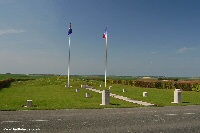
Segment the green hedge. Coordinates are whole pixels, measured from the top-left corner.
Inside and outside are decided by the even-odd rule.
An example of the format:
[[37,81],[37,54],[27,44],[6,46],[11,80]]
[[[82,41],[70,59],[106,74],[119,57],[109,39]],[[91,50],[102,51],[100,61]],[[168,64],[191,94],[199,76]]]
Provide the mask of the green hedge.
[[178,82],[174,81],[147,81],[137,80],[135,81],[134,82],[134,86],[138,87],[149,88],[167,89],[176,89],[174,88],[180,89],[184,91],[190,91],[194,90],[194,91],[196,90],[197,91],[199,90],[200,82],[199,84],[200,80],[199,82],[181,81],[176,81]]
[[4,80],[0,81],[0,91],[2,88],[6,88],[10,87],[11,83],[17,81],[22,81],[35,80],[33,79],[16,79],[11,78]]
[[135,87],[150,88],[167,89],[176,89],[174,88],[180,89],[184,91],[199,91],[200,89],[200,81],[181,81],[180,79],[180,81],[172,79],[173,80],[146,80],[141,79],[137,80],[107,80],[108,83],[115,84],[119,84],[135,86]]
[[9,87],[14,80],[15,82],[15,79],[14,79],[10,78],[12,79],[8,79],[6,80],[0,81],[0,89]]
[[135,81],[134,82],[134,86],[139,87],[147,88],[151,88],[166,89],[174,89],[175,88],[174,83],[174,81],[164,81],[150,80],[137,80]]

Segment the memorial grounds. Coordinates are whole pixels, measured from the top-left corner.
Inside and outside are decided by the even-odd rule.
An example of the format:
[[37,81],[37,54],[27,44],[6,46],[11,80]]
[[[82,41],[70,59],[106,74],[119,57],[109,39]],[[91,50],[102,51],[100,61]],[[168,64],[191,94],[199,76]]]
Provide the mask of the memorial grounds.
[[[142,78],[140,77],[131,77],[109,76],[106,89],[104,86],[103,76],[70,76],[70,88],[66,87],[67,81],[67,76],[57,75],[26,75],[0,74],[0,82],[10,79],[12,82],[6,86],[0,88],[0,110],[45,110],[68,109],[92,109],[115,108],[133,108],[144,107],[137,104],[130,103],[116,98],[110,97],[110,105],[101,106],[102,95],[98,93],[82,88],[81,89],[81,85],[85,85],[92,86],[98,90],[110,90],[110,92],[118,95],[125,96],[132,99],[152,103],[156,106],[160,107],[165,106],[179,106],[200,105],[200,92],[194,88],[194,90],[188,91],[182,90],[182,104],[173,104],[174,92],[174,88],[166,89],[151,88],[137,87],[133,84],[124,84],[121,82],[131,81],[135,81]],[[32,100],[32,107],[26,107],[27,100]],[[143,92],[148,92],[148,96],[143,98]],[[90,97],[85,96],[86,93],[90,93]],[[76,93],[76,89],[79,89],[80,91]],[[123,89],[126,89],[126,92],[123,92]],[[117,83],[113,82],[117,80]]]

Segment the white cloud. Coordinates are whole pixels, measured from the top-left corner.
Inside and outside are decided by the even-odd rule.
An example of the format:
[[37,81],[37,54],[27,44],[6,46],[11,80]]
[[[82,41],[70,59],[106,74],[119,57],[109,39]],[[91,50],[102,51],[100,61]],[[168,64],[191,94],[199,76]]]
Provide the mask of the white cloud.
[[26,31],[24,30],[20,30],[12,29],[9,29],[5,30],[0,30],[0,35],[9,34],[13,34],[22,33]]
[[177,53],[187,53],[189,51],[194,49],[195,48],[191,48],[183,47],[184,48],[180,48],[180,49],[175,52]]

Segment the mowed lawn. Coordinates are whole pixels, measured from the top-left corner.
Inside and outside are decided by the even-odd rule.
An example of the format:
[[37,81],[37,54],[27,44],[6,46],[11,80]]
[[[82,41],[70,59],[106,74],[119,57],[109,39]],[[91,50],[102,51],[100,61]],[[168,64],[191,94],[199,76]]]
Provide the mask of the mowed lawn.
[[[180,104],[176,104],[170,103],[174,101],[174,90],[172,89],[164,89],[148,88],[144,88],[134,87],[122,85],[112,85],[112,89],[110,89],[110,92],[116,94],[124,96],[137,100],[139,100],[152,103],[157,105],[158,106],[173,106],[196,105],[200,105],[200,92],[192,91],[182,91],[182,103]],[[147,92],[148,94],[148,96],[147,97],[143,97],[143,92]],[[126,89],[127,92],[123,92],[123,89]],[[100,87],[99,89],[101,89]]]
[[[100,89],[100,83],[103,87],[104,83],[102,82],[93,80],[87,81],[77,78],[70,78],[71,88],[66,88],[65,86],[67,82],[67,77],[55,76],[54,77],[38,78],[34,80],[13,82],[9,88],[5,88],[0,90],[0,110],[25,110],[29,109],[33,110],[50,109],[86,109],[91,108],[89,109],[112,108],[127,108],[142,107],[142,106],[117,99],[110,97],[110,105],[106,106],[101,106],[102,100],[102,95],[98,93],[94,92],[81,88],[80,88],[81,84],[86,84],[93,85],[97,89],[102,90],[106,88],[102,87]],[[174,90],[161,89],[143,88],[139,88],[130,86],[122,85],[113,85],[109,92],[124,96],[134,99],[152,103],[158,106],[169,106],[192,105],[200,105],[200,92],[192,91],[182,91],[182,104],[172,104],[174,97]],[[33,100],[33,107],[29,108],[25,107],[27,100]],[[148,92],[148,97],[143,97],[143,92]],[[86,93],[90,93],[91,97],[86,99]],[[81,90],[77,94],[76,89],[80,89]],[[122,92],[123,88],[127,90],[127,92]],[[107,84],[107,88],[112,85]]]
[[[67,82],[67,78],[63,77],[54,77],[52,78],[42,78],[34,80],[13,82],[11,86],[12,87],[1,89],[0,92],[0,110],[19,110],[36,109],[40,110],[41,109],[77,109],[100,108],[111,108],[140,107],[139,105],[130,103],[120,100],[113,98],[110,99],[110,101],[111,105],[105,106],[101,106],[101,94],[90,91],[85,89],[81,89],[80,87],[81,85],[81,81],[74,79],[71,80],[71,84],[73,86],[70,88],[66,88],[65,85]],[[33,102],[33,107],[29,108],[24,107],[26,104],[27,99],[28,100],[32,100]],[[90,98],[86,98],[86,93],[90,93],[91,97]],[[77,93],[75,89],[79,88],[80,92]]]

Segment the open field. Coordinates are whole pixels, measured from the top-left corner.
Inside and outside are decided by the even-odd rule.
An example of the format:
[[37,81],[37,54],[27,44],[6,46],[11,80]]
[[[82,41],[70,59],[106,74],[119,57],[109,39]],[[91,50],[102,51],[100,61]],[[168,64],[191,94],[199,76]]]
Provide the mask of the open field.
[[10,78],[29,78],[29,76],[28,75],[14,74],[0,74],[0,81],[3,80]]
[[[80,77],[70,77],[71,87],[70,89],[65,87],[67,81],[67,77],[61,76],[42,76],[35,78],[35,80],[13,82],[9,88],[5,88],[0,90],[0,110],[25,110],[30,109],[34,110],[47,109],[76,109],[99,108],[127,108],[140,107],[142,106],[130,103],[117,99],[111,97],[111,105],[107,106],[100,106],[101,102],[101,94],[97,93],[84,89],[80,89],[80,93],[76,93],[75,90],[80,87],[81,84],[86,84],[94,86],[97,89],[101,90],[105,89],[104,87],[100,88],[99,85],[104,85],[104,82],[90,79],[90,81]],[[152,103],[158,106],[175,106],[178,104],[171,104],[173,101],[173,94],[174,90],[170,89],[140,88],[126,85],[122,85],[112,84],[111,94],[113,93],[128,97],[136,100],[140,100]],[[193,91],[182,91],[182,105],[200,105],[200,93]],[[26,104],[26,100],[33,100],[33,107],[29,108],[24,107]],[[148,92],[148,97],[143,97],[142,95],[143,91]],[[85,95],[86,92],[88,92],[91,94],[91,98],[86,98]],[[33,76],[27,76],[27,78],[33,79]],[[127,90],[127,92],[122,92],[123,88]],[[111,87],[111,84],[106,85]],[[16,77],[19,78],[20,74]]]

